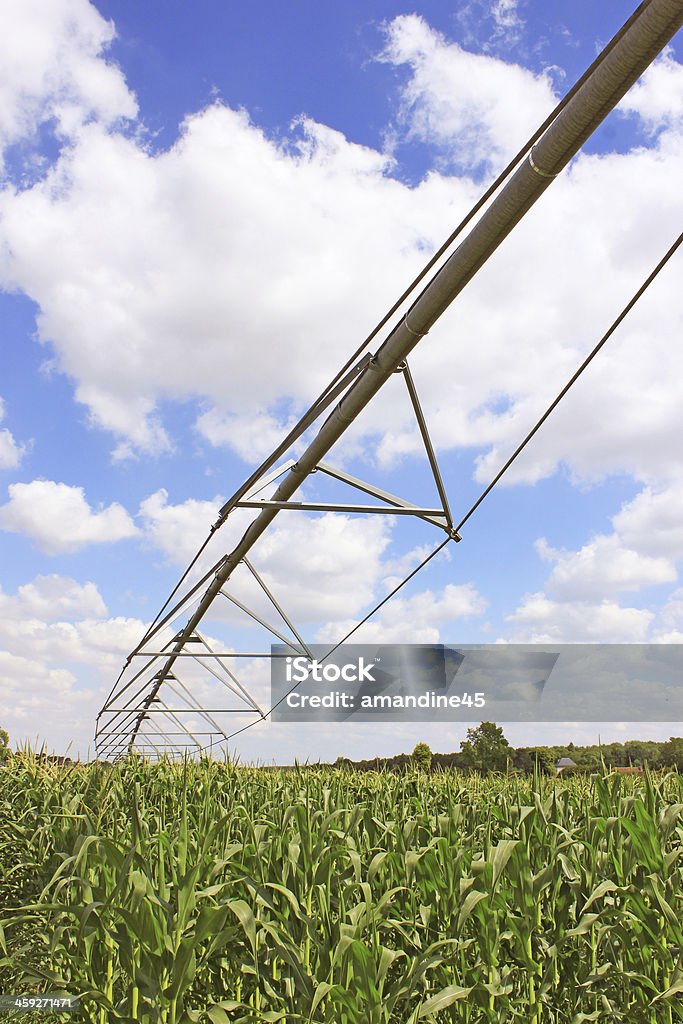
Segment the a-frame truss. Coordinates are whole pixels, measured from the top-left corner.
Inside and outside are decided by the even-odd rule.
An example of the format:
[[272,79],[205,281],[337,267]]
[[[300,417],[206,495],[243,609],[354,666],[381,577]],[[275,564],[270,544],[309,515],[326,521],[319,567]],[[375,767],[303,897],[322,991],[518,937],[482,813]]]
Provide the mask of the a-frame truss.
[[[175,753],[198,753],[228,743],[235,730],[235,716],[245,716],[248,724],[256,724],[268,717],[239,679],[239,661],[268,660],[274,656],[267,650],[243,652],[217,650],[198,628],[183,638],[182,630],[169,633],[169,625],[186,612],[190,601],[197,601],[197,588],[192,586],[170,611],[151,627],[141,644],[132,653],[99,715],[97,734],[98,756],[114,760],[132,751],[154,758]],[[292,459],[258,481],[244,497],[236,497],[228,507],[222,507],[217,530],[238,509],[415,517],[444,532],[447,540],[458,541],[442,477],[413,376],[405,359],[395,371],[404,381],[439,500],[433,507],[418,506],[373,484],[352,475],[321,460],[314,470],[351,490],[374,498],[378,504],[301,501],[291,499],[275,501],[257,496],[295,466]],[[245,617],[258,625],[273,642],[278,641],[295,654],[314,658],[302,634],[253,562],[245,554],[240,562],[264,598],[269,612],[258,610],[232,592],[228,580],[218,588],[214,599],[222,598]],[[208,681],[221,687],[212,686],[213,704],[206,704]],[[209,586],[206,578],[200,580],[200,602]],[[163,667],[172,655],[174,659],[172,670]],[[237,731],[242,731],[243,719],[239,717]],[[172,652],[181,640],[183,649]],[[222,559],[208,575],[221,566]]]

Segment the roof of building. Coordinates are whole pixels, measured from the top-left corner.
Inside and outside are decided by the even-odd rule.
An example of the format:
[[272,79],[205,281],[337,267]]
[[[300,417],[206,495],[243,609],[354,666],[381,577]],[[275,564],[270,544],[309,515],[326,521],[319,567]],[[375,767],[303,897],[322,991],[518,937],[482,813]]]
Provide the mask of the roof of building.
[[576,762],[574,762],[571,758],[567,757],[562,757],[557,760],[556,765],[557,768],[560,768],[576,766]]

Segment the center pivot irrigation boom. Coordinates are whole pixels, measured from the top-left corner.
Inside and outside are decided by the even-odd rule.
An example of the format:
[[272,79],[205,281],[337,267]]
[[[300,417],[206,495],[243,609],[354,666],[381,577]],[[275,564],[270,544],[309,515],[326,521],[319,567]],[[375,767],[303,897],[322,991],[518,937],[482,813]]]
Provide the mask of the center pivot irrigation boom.
[[[299,652],[310,652],[277,598],[247,556],[282,510],[413,515],[445,531],[445,538],[408,579],[448,542],[461,540],[451,512],[415,386],[406,361],[409,354],[683,24],[683,0],[645,0],[488,191],[411,286],[279,446],[223,506],[203,546],[138,646],[131,652],[97,719],[96,742],[98,756],[116,759],[133,751],[151,756],[207,749],[206,736],[225,742],[248,726],[230,732],[227,724],[234,715],[248,715],[252,725],[267,717],[234,673],[235,651],[217,651],[199,627],[219,595]],[[328,465],[324,458],[394,373],[403,374],[441,503],[437,508],[418,507]],[[305,479],[318,471],[380,501],[381,505],[342,505],[292,501]],[[255,515],[232,548],[195,580],[200,560],[230,516],[247,514]],[[374,354],[367,351],[372,340],[402,306],[408,296],[481,210],[481,216],[391,329]],[[276,616],[278,627],[225,589],[238,570],[245,574]],[[297,460],[272,468],[335,401],[336,405]],[[269,499],[258,496],[279,478],[280,483]],[[221,698],[209,698],[209,682]]]

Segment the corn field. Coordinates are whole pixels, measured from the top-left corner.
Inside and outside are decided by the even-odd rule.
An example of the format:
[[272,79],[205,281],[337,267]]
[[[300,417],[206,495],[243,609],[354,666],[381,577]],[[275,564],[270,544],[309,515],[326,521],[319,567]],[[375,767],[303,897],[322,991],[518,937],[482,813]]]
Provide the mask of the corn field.
[[466,777],[452,773],[391,775],[309,767],[283,771],[213,762],[52,766],[27,753],[0,767],[0,992],[64,992],[81,997],[80,1010],[53,1020],[237,1024],[482,1024],[519,1021],[528,1024],[580,1024],[584,1021],[650,1024],[683,1020],[682,912],[683,788],[679,775],[637,778],[614,775],[570,778]]

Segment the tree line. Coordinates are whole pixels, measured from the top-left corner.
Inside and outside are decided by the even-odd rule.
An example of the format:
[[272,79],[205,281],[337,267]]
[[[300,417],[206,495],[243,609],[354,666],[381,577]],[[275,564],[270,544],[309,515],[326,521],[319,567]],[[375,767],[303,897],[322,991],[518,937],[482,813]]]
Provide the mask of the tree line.
[[383,770],[402,771],[417,767],[427,770],[444,769],[456,769],[481,772],[514,772],[531,773],[535,770],[554,774],[558,759],[568,757],[578,766],[574,771],[588,771],[592,769],[626,767],[661,769],[674,768],[683,772],[683,737],[671,737],[665,741],[632,740],[580,746],[570,742],[565,745],[512,747],[504,735],[502,727],[488,721],[467,730],[467,737],[461,744],[459,751],[450,753],[432,752],[428,744],[419,742],[412,752],[383,758],[374,758],[354,761],[345,757],[338,758],[334,766],[352,767],[358,770]]

